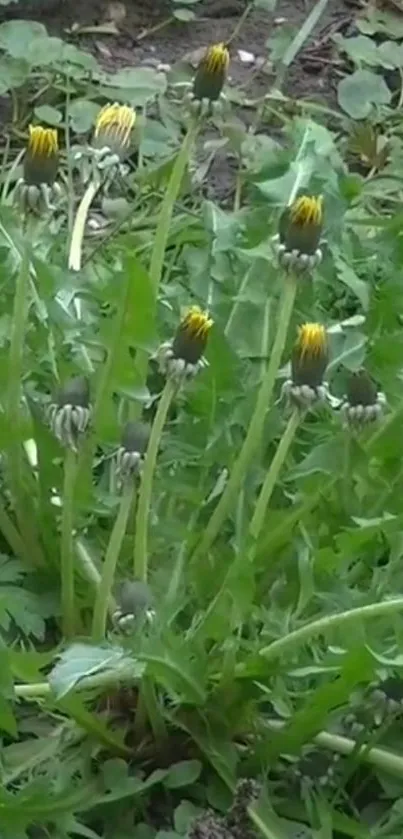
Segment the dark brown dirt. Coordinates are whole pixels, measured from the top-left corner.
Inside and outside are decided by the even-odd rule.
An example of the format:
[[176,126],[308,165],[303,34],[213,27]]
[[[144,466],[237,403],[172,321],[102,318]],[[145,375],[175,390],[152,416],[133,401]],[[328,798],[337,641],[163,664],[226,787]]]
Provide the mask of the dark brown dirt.
[[[190,52],[211,42],[226,41],[230,38],[245,7],[247,0],[202,0],[193,7],[197,14],[197,20],[188,24],[175,22],[145,38],[143,33],[170,16],[170,0],[125,0],[126,17],[119,25],[119,36],[98,35],[71,35],[71,28],[77,26],[97,26],[111,17],[110,11],[113,6],[124,4],[99,0],[21,0],[16,4],[0,8],[0,21],[17,17],[36,20],[45,24],[50,34],[55,34],[74,39],[75,43],[99,52],[98,58],[102,61],[103,51],[110,52],[116,65],[134,65],[152,59],[172,64]],[[310,97],[317,90],[325,92],[330,59],[324,54],[329,45],[332,33],[350,21],[354,12],[355,0],[329,0],[327,8],[311,38],[289,73],[288,84],[291,96],[299,97],[309,91]],[[240,66],[236,54],[238,47],[247,50],[257,56],[266,56],[266,40],[285,26],[297,29],[305,20],[317,0],[279,0],[273,15],[257,9],[250,15],[232,45],[235,57],[232,66],[232,72],[236,81],[242,80],[242,76],[250,73],[250,69]]]
[[[123,21],[118,23],[119,35],[85,34],[72,34],[72,28],[96,26],[111,18],[111,8],[119,4],[101,0],[21,0],[18,4],[0,8],[0,21],[17,17],[36,20],[45,24],[49,33],[67,38],[83,48],[95,53],[98,60],[109,68],[142,64],[172,64],[209,43],[229,40],[245,7],[246,0],[202,0],[193,7],[197,14],[197,20],[188,24],[175,22],[155,31],[146,32],[168,18],[172,8],[170,0],[125,0],[124,7],[126,14]],[[289,70],[284,85],[285,92],[295,99],[306,98],[334,103],[334,92],[337,79],[337,65],[334,60],[332,37],[334,32],[347,29],[357,9],[356,0],[329,0],[327,8],[310,39]],[[231,46],[232,52],[231,73],[233,82],[247,87],[248,96],[252,99],[265,93],[270,87],[273,77],[243,64],[238,57],[237,49],[246,50],[262,60],[267,56],[266,41],[284,27],[296,29],[302,24],[317,0],[279,0],[273,15],[257,9],[250,14]],[[231,162],[223,155],[217,157],[209,174],[209,184],[214,194],[224,198],[233,187],[233,175]]]

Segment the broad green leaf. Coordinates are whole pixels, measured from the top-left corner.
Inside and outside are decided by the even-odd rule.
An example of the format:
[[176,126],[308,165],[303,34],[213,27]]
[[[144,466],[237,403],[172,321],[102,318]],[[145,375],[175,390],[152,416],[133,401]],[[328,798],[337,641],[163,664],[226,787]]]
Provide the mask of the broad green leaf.
[[89,735],[94,738],[112,753],[126,756],[130,755],[130,749],[124,745],[122,736],[118,733],[113,732],[110,725],[103,721],[103,719],[87,709],[78,696],[65,696],[58,701],[58,707],[65,712]]
[[76,687],[84,688],[91,685],[91,677],[97,677],[96,682],[106,684],[114,680],[118,682],[123,675],[131,674],[134,680],[141,678],[144,667],[132,659],[120,648],[107,646],[101,647],[92,646],[82,643],[75,643],[61,654],[58,662],[49,675],[49,682],[56,698],[60,699]]
[[113,74],[103,74],[101,81],[106,88],[106,94],[108,95],[107,88],[116,92],[117,97],[129,101],[132,106],[143,106],[148,102],[157,96],[161,96],[165,92],[167,83],[165,75],[152,68],[144,67],[128,67],[120,70]]
[[369,295],[370,291],[368,283],[360,279],[356,274],[352,266],[340,257],[335,256],[335,266],[339,280],[347,286],[356,296],[359,300],[365,313],[369,307]]
[[200,705],[204,703],[206,695],[205,690],[203,669],[194,661],[186,661],[184,650],[179,647],[175,650],[164,644],[153,639],[148,645],[149,649],[138,653],[139,661],[147,664],[147,673],[153,677],[157,683],[161,684],[173,697],[180,698],[182,702],[189,702],[196,705]]
[[192,823],[201,812],[200,808],[196,807],[192,802],[185,799],[177,806],[174,812],[174,823],[175,829],[178,833],[183,835],[187,833]]
[[201,762],[197,760],[187,760],[171,765],[163,782],[165,786],[171,789],[174,789],[193,784],[199,778],[202,768]]
[[78,134],[88,132],[93,126],[96,118],[100,110],[99,104],[86,99],[76,99],[70,104],[69,111],[69,117],[72,130]]
[[344,435],[331,440],[316,447],[302,460],[300,464],[291,471],[288,476],[292,481],[319,472],[335,476],[341,471],[343,463],[343,454],[345,447],[345,440]]
[[183,22],[189,22],[195,19],[195,14],[192,10],[184,8],[174,7],[173,14],[176,19]]
[[63,116],[60,110],[51,106],[47,105],[42,105],[35,108],[35,116],[39,122],[47,124],[51,126],[58,126],[62,122]]
[[391,98],[391,92],[381,76],[368,70],[360,69],[345,77],[338,85],[338,101],[341,108],[351,117],[355,119],[363,119],[369,115],[373,106],[390,104]]

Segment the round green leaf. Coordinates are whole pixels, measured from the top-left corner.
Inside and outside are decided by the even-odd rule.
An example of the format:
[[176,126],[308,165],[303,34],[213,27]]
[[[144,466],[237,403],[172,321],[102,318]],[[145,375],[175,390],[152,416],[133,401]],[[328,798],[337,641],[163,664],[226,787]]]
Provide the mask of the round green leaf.
[[134,68],[126,67],[114,74],[109,74],[101,78],[104,84],[108,86],[109,90],[104,92],[112,102],[113,98],[121,99],[135,106],[142,106],[155,97],[163,95],[166,89],[166,80],[165,75],[152,68],[144,67]]
[[56,126],[60,124],[62,120],[62,116],[61,112],[57,109],[51,106],[47,105],[43,105],[35,108],[34,112],[36,117],[38,121],[45,123],[51,126]]
[[164,781],[164,785],[169,788],[173,789],[192,784],[199,778],[202,767],[201,762],[197,760],[188,760],[179,762],[171,766],[167,776]]
[[343,79],[338,86],[338,101],[341,108],[353,118],[358,119],[366,118],[369,114],[373,105],[389,104],[391,100],[391,92],[382,77],[371,71],[360,69]]
[[172,11],[175,18],[183,22],[189,22],[195,18],[195,14],[189,9],[179,8]]
[[83,99],[77,99],[70,106],[69,112],[71,127],[74,132],[78,134],[88,132],[91,128],[100,109],[100,105],[91,101]]

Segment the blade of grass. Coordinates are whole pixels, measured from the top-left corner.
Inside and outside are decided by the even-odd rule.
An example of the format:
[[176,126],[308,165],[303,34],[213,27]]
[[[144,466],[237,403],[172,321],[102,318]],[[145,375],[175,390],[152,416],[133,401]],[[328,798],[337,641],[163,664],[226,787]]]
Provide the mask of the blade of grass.
[[328,5],[328,0],[318,0],[306,19],[303,25],[299,28],[297,33],[286,50],[284,55],[280,62],[277,72],[274,88],[281,89],[284,82],[287,70],[311,35],[320,18]]

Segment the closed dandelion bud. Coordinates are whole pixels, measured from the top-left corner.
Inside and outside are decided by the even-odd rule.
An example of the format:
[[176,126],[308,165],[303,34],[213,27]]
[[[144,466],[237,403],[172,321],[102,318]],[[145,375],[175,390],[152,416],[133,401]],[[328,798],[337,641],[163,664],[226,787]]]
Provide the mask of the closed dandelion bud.
[[186,378],[190,378],[197,374],[206,364],[203,354],[205,350],[209,333],[214,321],[198,307],[194,306],[190,308],[181,321],[173,340],[165,343],[160,347],[157,356],[161,372],[167,376],[173,378],[179,382]]
[[324,374],[328,363],[328,345],[326,331],[323,325],[315,323],[307,323],[299,328],[298,337],[293,351],[291,365],[293,383],[297,385],[308,385],[312,387],[316,387],[322,383]]
[[322,258],[322,253],[319,246],[323,227],[323,200],[321,196],[317,197],[303,195],[296,199],[283,213],[280,219],[277,249],[280,263],[283,267],[291,269],[300,273],[311,270],[319,264]]
[[51,186],[55,182],[57,174],[59,161],[58,134],[56,129],[50,129],[31,125],[29,128],[29,137],[23,163],[24,182],[28,185],[38,185],[43,183]]
[[330,786],[332,787],[337,786],[336,772],[340,759],[340,755],[329,755],[323,752],[313,749],[308,749],[298,762],[295,770],[295,774],[304,785],[324,787]]
[[147,448],[150,434],[150,430],[149,426],[143,423],[134,421],[129,421],[123,428],[120,447],[117,454],[117,472],[119,480],[122,482],[137,475],[141,467],[143,458]]
[[79,439],[86,431],[91,417],[90,392],[88,379],[82,375],[69,380],[60,389],[55,402],[50,405],[48,417],[51,428],[54,434],[61,443],[75,451],[78,447]]
[[386,405],[386,400],[385,395],[381,392],[365,370],[362,367],[360,370],[351,374],[348,381],[346,397],[342,403],[341,410],[347,425],[360,426],[373,422],[380,418]]
[[56,183],[59,161],[58,135],[57,130],[30,125],[29,130],[29,136],[23,162],[23,176],[17,183],[15,196],[23,210],[33,210],[52,209],[52,200],[59,197],[61,193],[60,186]]
[[145,583],[141,581],[133,581],[125,580],[120,585],[116,595],[117,608],[113,616],[113,620],[117,628],[126,632],[134,629],[139,622],[144,621],[151,622],[155,616],[153,597],[150,587]]
[[297,340],[292,353],[291,364],[291,379],[286,382],[283,387],[283,392],[289,400],[299,407],[306,409],[310,407],[316,402],[325,400],[328,392],[327,386],[323,381],[329,358],[328,342],[325,327],[317,323],[307,323],[299,327]]
[[127,153],[130,147],[131,137],[132,131],[135,124],[136,116],[134,109],[128,106],[116,104],[109,104],[102,108],[97,117],[95,127],[92,143],[93,148],[104,151],[107,150],[112,156],[116,156],[119,160],[123,159]]
[[347,399],[350,405],[353,406],[361,405],[366,406],[372,405],[376,403],[378,390],[374,382],[364,369],[360,369],[358,372],[354,372],[350,375],[347,386]]
[[193,84],[193,98],[197,100],[208,100],[212,102],[216,101],[221,95],[228,71],[230,58],[228,49],[223,42],[208,47],[197,68]]

